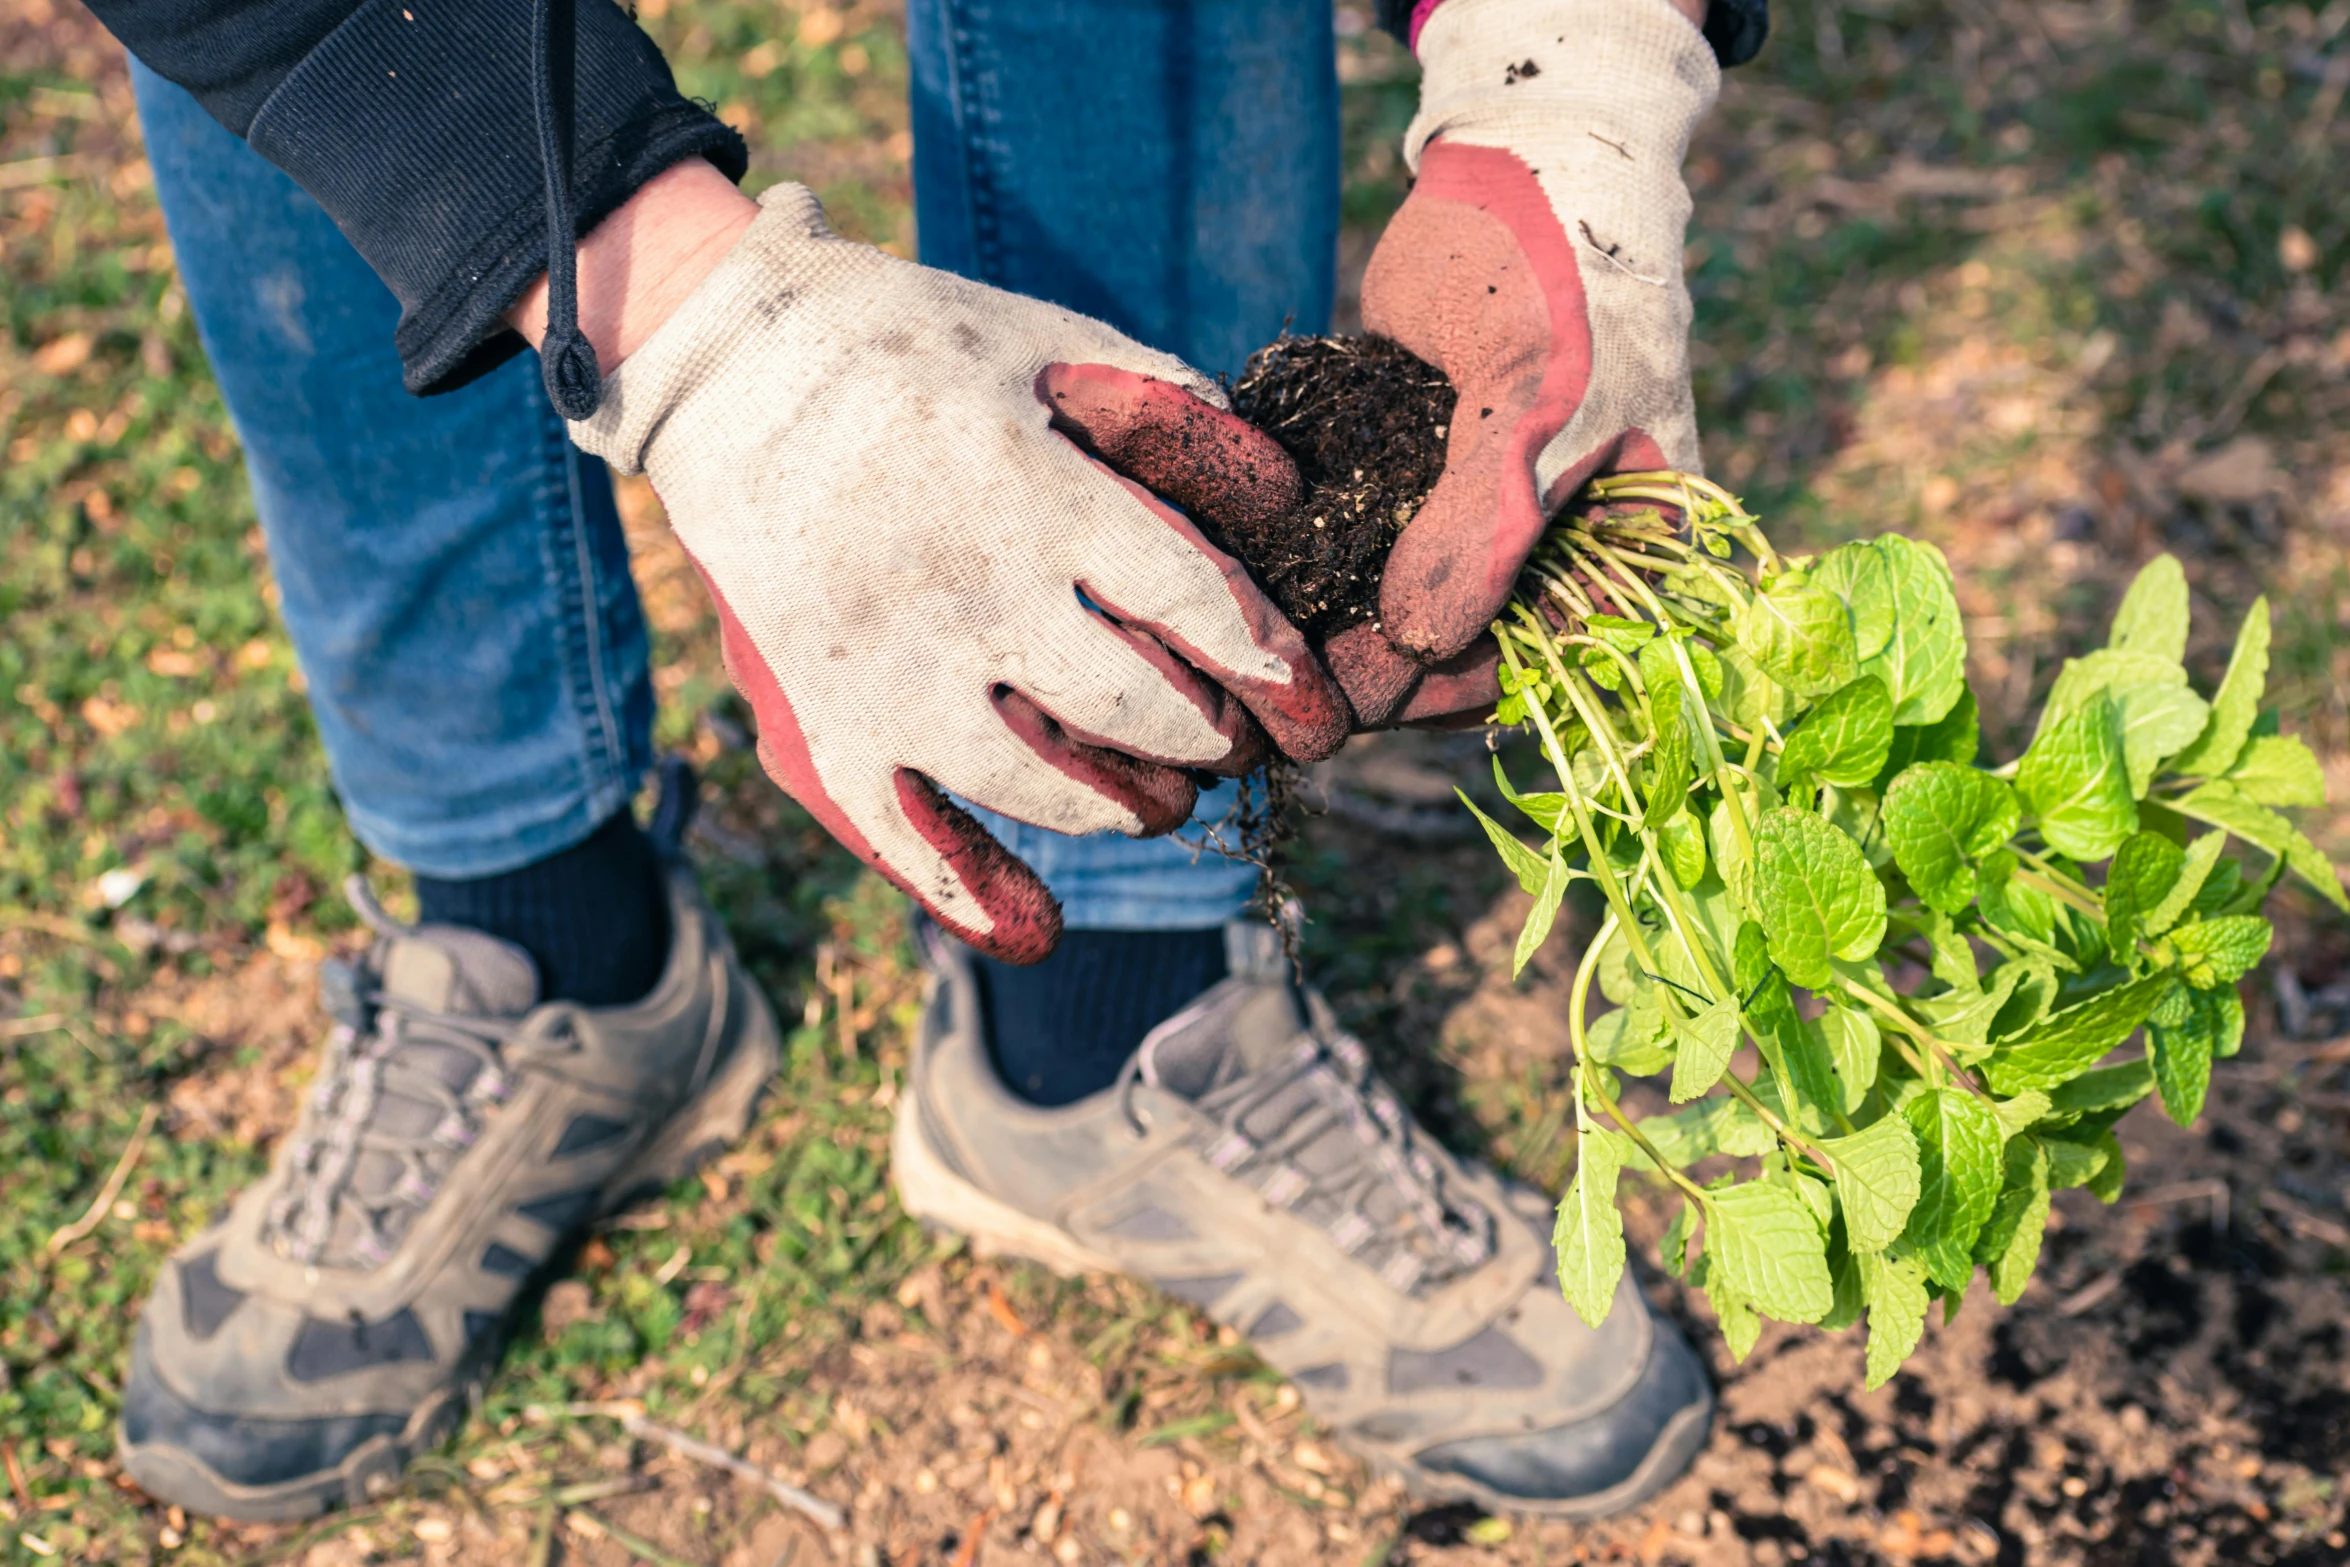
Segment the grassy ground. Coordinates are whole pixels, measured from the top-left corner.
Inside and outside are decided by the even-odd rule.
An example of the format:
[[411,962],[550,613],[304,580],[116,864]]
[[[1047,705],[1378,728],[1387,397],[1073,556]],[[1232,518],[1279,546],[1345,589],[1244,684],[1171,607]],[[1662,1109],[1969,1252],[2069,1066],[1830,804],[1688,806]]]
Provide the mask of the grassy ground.
[[[1778,1535],[1745,1533],[1701,1495],[1601,1534],[1410,1514],[1318,1447],[1285,1393],[1241,1350],[1141,1289],[979,1266],[913,1231],[888,1198],[882,1138],[913,996],[899,904],[832,851],[740,752],[702,607],[645,491],[623,492],[658,644],[662,739],[706,764],[712,809],[698,846],[717,898],[795,1027],[788,1078],[749,1146],[591,1246],[458,1444],[397,1499],[319,1531],[233,1530],[159,1511],[117,1482],[109,1442],[129,1314],[173,1240],[259,1168],[307,1066],[309,971],[353,932],[334,885],[364,861],[341,824],[280,630],[232,436],[177,289],[116,53],[70,0],[15,0],[0,25],[0,1281],[0,1561],[537,1561],[687,1560],[753,1567],[833,1553],[769,1507],[563,1406],[625,1398],[857,1506],[855,1561],[972,1563],[1066,1542],[1059,1560],[1564,1560],[1612,1550],[1650,1560],[1784,1560]],[[1694,158],[1700,397],[1711,469],[1814,541],[1894,527],[1937,539],[1954,558],[1993,734],[2012,727],[2146,555],[2178,550],[2207,612],[2198,657],[2260,592],[2278,606],[2280,704],[2350,796],[2350,209],[2338,197],[2350,136],[2350,6],[1781,0],[1777,39],[1730,87]],[[1338,1003],[1445,1129],[1546,1182],[1561,1175],[1542,995],[1498,979],[1514,898],[1469,852],[1409,854],[1335,817],[1305,847],[1314,959]],[[903,54],[887,7],[643,0],[685,86],[751,135],[755,179],[808,178],[850,232],[910,252]],[[1350,276],[1403,187],[1393,145],[1413,101],[1409,64],[1344,11]],[[2279,959],[2321,984],[2350,944],[2310,915]],[[1931,1559],[1916,1520],[1850,1559]],[[1462,759],[1422,748],[1398,765],[1425,775]]]

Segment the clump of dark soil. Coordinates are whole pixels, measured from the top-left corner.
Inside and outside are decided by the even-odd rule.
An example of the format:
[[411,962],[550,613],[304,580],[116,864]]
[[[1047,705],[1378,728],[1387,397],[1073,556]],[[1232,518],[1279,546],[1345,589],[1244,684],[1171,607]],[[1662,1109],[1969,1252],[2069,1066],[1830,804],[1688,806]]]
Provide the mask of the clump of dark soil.
[[1382,564],[1404,526],[1431,492],[1442,470],[1456,393],[1442,372],[1385,338],[1286,336],[1253,355],[1232,390],[1234,410],[1273,436],[1299,465],[1309,490],[1298,513],[1245,535],[1229,531],[1221,541],[1251,569],[1291,622],[1320,639],[1376,616]]

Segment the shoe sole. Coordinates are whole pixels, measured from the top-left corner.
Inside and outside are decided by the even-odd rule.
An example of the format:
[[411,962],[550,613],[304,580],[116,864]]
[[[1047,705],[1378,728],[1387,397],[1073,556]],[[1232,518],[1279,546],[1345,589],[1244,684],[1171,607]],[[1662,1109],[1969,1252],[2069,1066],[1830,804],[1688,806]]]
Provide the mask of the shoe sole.
[[[414,1458],[446,1442],[476,1402],[504,1345],[500,1343],[483,1356],[484,1364],[420,1406],[397,1436],[377,1436],[355,1449],[332,1469],[267,1486],[249,1486],[224,1478],[185,1449],[165,1444],[135,1444],[116,1436],[122,1469],[149,1495],[205,1515],[250,1522],[297,1521],[364,1504],[392,1491]],[[766,1088],[780,1067],[780,1032],[764,994],[746,980],[755,1009],[725,1067],[607,1184],[599,1215],[611,1214],[691,1173],[745,1135]]]
[[[962,1235],[976,1256],[1012,1258],[1040,1264],[1065,1277],[1122,1271],[1113,1260],[1084,1247],[1058,1227],[1023,1213],[990,1196],[953,1171],[928,1144],[912,1094],[902,1090],[892,1130],[892,1179],[904,1211],[927,1228]],[[1339,1443],[1365,1460],[1376,1473],[1401,1485],[1415,1500],[1432,1503],[1469,1502],[1488,1512],[1593,1522],[1638,1507],[1681,1476],[1706,1443],[1715,1404],[1709,1384],[1704,1401],[1680,1411],[1668,1423],[1632,1475],[1607,1490],[1572,1499],[1535,1500],[1507,1495],[1466,1478],[1434,1475],[1401,1454],[1334,1433]]]

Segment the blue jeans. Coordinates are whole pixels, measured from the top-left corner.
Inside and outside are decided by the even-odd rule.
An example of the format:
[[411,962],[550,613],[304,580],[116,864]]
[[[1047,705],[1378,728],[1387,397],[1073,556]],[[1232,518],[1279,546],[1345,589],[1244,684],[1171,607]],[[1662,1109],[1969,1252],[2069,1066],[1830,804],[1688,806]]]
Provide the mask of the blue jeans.
[[[353,831],[373,852],[435,877],[471,877],[512,869],[577,843],[631,798],[651,758],[647,639],[606,472],[567,441],[528,354],[460,391],[424,400],[405,395],[391,341],[396,303],[312,201],[173,86],[133,65],[149,158],[195,318],[244,450],[288,625]],[[1337,103],[1329,0],[913,0],[909,7],[917,214],[924,261],[1083,310],[1212,371],[1235,371],[1248,351],[1283,329],[1320,330],[1330,310],[1338,217]],[[1247,901],[1254,872],[1171,839],[1071,838],[991,817],[989,826],[1046,879],[1072,928],[1197,928],[1233,917]],[[1203,821],[1229,809],[1229,787],[1202,798]]]

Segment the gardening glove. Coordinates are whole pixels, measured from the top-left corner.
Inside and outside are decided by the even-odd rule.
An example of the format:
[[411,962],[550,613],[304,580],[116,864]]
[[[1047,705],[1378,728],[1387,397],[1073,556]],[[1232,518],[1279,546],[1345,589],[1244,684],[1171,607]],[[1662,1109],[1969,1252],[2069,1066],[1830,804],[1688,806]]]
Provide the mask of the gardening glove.
[[1229,558],[1154,490],[1214,524],[1287,513],[1303,492],[1296,470],[1272,441],[1224,410],[1222,392],[1194,370],[1075,313],[896,259],[833,234],[811,192],[788,184],[768,190],[752,228],[683,306],[609,377],[600,409],[571,427],[576,441],[624,473],[647,472],[717,603],[728,672],[756,713],[766,771],[839,839],[971,945],[1013,963],[1042,959],[1059,939],[1060,910],[1039,879],[947,795],[1059,832],[1165,833],[1187,819],[1197,795],[1191,769],[1237,775],[1264,755],[1264,735],[1301,760],[1333,752],[1346,733],[1344,703],[1298,634]]
[[[1705,37],[1667,0],[1443,0],[1420,31],[1421,101],[1403,150],[1418,179],[1372,254],[1363,293],[1364,324],[1444,370],[1458,392],[1442,480],[1403,532],[1384,569],[1380,619],[1387,639],[1421,663],[1449,660],[1470,647],[1498,614],[1549,515],[1595,472],[1699,467],[1688,353],[1691,308],[1681,264],[1690,201],[1679,171],[1694,127],[1717,95],[1720,67]],[[1415,687],[1395,653],[1359,632],[1327,655],[1359,707],[1389,700],[1391,716],[1440,701]]]

